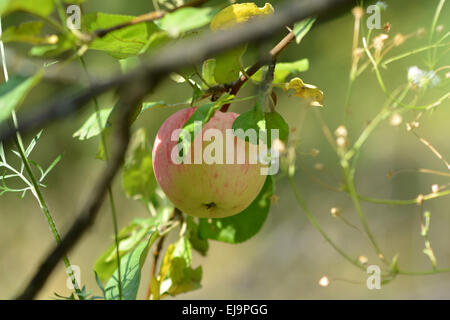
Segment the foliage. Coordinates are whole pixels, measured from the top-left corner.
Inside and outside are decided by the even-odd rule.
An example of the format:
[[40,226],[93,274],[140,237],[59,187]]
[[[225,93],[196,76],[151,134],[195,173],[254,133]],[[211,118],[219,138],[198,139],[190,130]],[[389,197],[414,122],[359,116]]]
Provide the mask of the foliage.
[[[101,297],[94,296],[84,287],[75,287],[75,293],[68,297],[56,296],[65,299],[136,299],[141,285],[141,272],[155,243],[162,243],[169,233],[175,234],[175,240],[166,247],[157,271],[158,254],[153,254],[155,271],[149,283],[148,298],[159,299],[184,293],[201,288],[202,266],[194,267],[192,249],[206,257],[212,240],[233,244],[246,242],[260,232],[268,216],[275,194],[276,179],[269,176],[256,199],[239,214],[223,219],[197,219],[178,212],[158,187],[153,172],[152,153],[147,132],[144,128],[135,128],[123,166],[122,187],[126,197],[141,202],[149,215],[144,218],[136,218],[115,234],[116,241],[99,256],[94,267],[95,277],[102,293]],[[114,58],[124,73],[145,65],[141,62],[157,54],[159,48],[207,31],[218,32],[273,14],[277,8],[268,3],[262,9],[253,3],[240,3],[227,6],[207,4],[201,7],[174,7],[171,2],[160,0],[156,2],[169,9],[135,17],[101,12],[88,13],[84,17],[81,31],[66,28],[62,3],[58,0],[0,0],[1,17],[20,12],[30,14],[36,19],[6,28],[1,38],[2,43],[21,42],[29,45],[31,55],[41,58],[52,58],[55,64],[79,60],[84,69],[83,55],[91,49]],[[237,102],[235,89],[239,85],[253,85],[258,91],[257,96],[249,96],[242,99],[252,101],[252,106],[235,120],[233,128],[239,138],[238,130],[255,129],[269,135],[269,148],[274,146],[271,129],[279,129],[279,139],[276,146],[280,151],[283,171],[279,178],[287,177],[299,204],[313,225],[336,251],[359,269],[364,270],[364,263],[345,253],[325,232],[310,211],[293,179],[299,154],[297,142],[285,120],[277,110],[277,94],[290,94],[305,100],[306,108],[326,105],[324,92],[315,85],[305,83],[300,74],[310,68],[308,58],[288,62],[274,61],[272,66],[263,66],[248,75],[256,61],[248,54],[249,46],[244,44],[208,59],[198,66],[191,66],[171,76],[180,86],[189,85],[193,93],[180,103],[172,104],[162,101],[143,101],[136,110],[130,126],[146,112],[155,112],[159,109],[190,105],[198,107],[184,125],[186,134],[179,137],[185,146],[195,139],[195,120],[205,125],[218,110],[226,111],[227,105]],[[409,38],[400,34],[390,41],[385,33],[360,28],[361,17],[354,10],[355,34],[347,98],[344,109],[348,108],[353,84],[364,72],[373,70],[379,85],[386,97],[386,104],[354,142],[350,141],[346,127],[340,126],[333,136],[326,124],[320,123],[337,157],[342,175],[338,191],[348,193],[353,202],[363,230],[378,257],[384,262],[383,283],[391,282],[397,275],[414,273],[399,267],[398,254],[391,258],[384,254],[370,228],[360,202],[364,201],[396,205],[411,204],[411,201],[375,199],[361,196],[354,185],[358,159],[365,142],[381,122],[393,116],[417,111],[407,128],[449,168],[449,164],[433,146],[416,132],[422,115],[432,112],[448,99],[449,93],[430,103],[418,104],[424,96],[434,89],[448,85],[448,81],[438,74],[449,66],[440,66],[439,49],[448,45],[448,32],[441,37],[435,32],[444,1],[440,1],[430,30],[429,43],[424,47],[386,58],[392,48],[400,46]],[[29,190],[36,198],[58,243],[60,238],[41,192],[45,179],[62,158],[57,157],[45,170],[30,158],[42,131],[25,148],[18,133],[15,149],[5,150],[0,142],[0,195],[9,192],[19,193],[23,198]],[[15,112],[34,88],[40,85],[49,66],[31,76],[16,75],[0,86],[0,123],[9,120],[17,127]],[[108,161],[108,148],[111,143],[110,131],[117,111],[116,106],[103,106],[94,100],[95,110],[72,136],[81,141],[97,138],[100,144],[98,158]],[[393,91],[387,88],[382,72],[390,63],[427,51],[427,62],[409,68],[406,82]],[[420,234],[424,239],[424,252],[433,269],[418,274],[431,274],[449,271],[438,267],[438,257],[433,251],[429,235],[431,214],[425,210]],[[299,45],[317,20],[311,17],[295,24],[290,34]],[[448,191],[440,190],[413,200],[413,204],[448,195]],[[20,159],[18,168],[7,161],[8,150]],[[117,228],[113,193],[109,189],[113,218]],[[25,184],[17,188],[10,185],[12,180]],[[52,17],[54,13],[59,15],[59,21]],[[84,1],[63,1],[80,4]],[[66,257],[66,269],[71,267]]]

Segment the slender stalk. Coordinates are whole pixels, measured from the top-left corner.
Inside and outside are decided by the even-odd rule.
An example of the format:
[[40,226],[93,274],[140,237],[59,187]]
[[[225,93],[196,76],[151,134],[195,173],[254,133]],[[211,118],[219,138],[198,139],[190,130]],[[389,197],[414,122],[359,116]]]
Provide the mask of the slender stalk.
[[[114,232],[114,236],[116,247],[116,255],[118,275],[118,283],[119,299],[122,300],[122,280],[121,276],[120,255],[120,250],[119,246],[120,244],[118,225],[117,213],[113,194],[111,186],[109,186],[107,191],[110,204]],[[101,144],[104,151],[105,159],[108,163],[109,159],[109,156],[106,139],[100,116],[100,111],[99,102],[95,96],[93,99],[97,122],[100,130]],[[80,61],[89,81],[92,81],[88,72],[87,66],[83,58],[84,57],[80,57]]]
[[[433,41],[433,39],[436,29],[440,14],[445,3],[445,0],[440,0],[440,1],[436,9],[431,26],[429,40],[429,45],[431,45]],[[436,61],[436,56],[437,52],[436,48],[432,49],[428,52],[428,62],[430,69],[434,69],[434,68]]]
[[[41,191],[39,183],[34,174],[24,148],[22,138],[18,131],[14,137],[14,141],[19,153],[25,169],[31,181],[31,191],[37,200],[42,211],[45,217],[57,244],[61,244],[61,239],[55,223]],[[81,301],[83,298],[79,286],[76,280],[69,260],[67,256],[64,256],[63,259],[66,269],[76,292]],[[5,81],[8,82],[9,78],[6,62],[5,50],[3,42],[0,39],[0,47],[3,70]],[[18,122],[15,110],[12,111],[11,120],[15,129],[18,129]],[[0,20],[0,37],[1,39],[2,32],[1,17]]]
[[305,201],[301,195],[299,190],[292,177],[288,175],[288,180],[294,193],[296,199],[299,204],[310,222],[328,243],[343,257],[351,263],[360,269],[365,271],[364,266],[360,264],[357,260],[352,258],[341,249],[335,243],[322,228],[310,211]]

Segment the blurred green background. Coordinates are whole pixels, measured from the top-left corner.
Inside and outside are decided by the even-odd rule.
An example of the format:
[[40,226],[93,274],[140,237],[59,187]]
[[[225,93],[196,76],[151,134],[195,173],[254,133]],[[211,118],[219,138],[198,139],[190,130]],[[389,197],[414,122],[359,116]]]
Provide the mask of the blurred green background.
[[[365,283],[367,275],[348,263],[331,248],[309,222],[297,204],[286,180],[281,180],[276,189],[279,200],[272,208],[269,217],[260,233],[244,244],[234,245],[212,242],[207,258],[195,254],[193,266],[203,265],[203,288],[178,297],[188,299],[433,299],[450,298],[450,274],[423,276],[400,276],[380,290],[367,290]],[[363,149],[356,177],[356,186],[361,195],[390,199],[411,199],[422,193],[430,193],[432,184],[448,185],[448,177],[409,172],[396,175],[389,180],[386,176],[390,170],[426,168],[448,172],[443,165],[404,125],[417,114],[413,112],[404,115],[403,123],[395,128],[385,121],[369,139]],[[64,154],[63,160],[49,176],[44,195],[62,235],[67,230],[90,191],[104,164],[94,158],[98,142],[95,138],[84,143],[73,139],[72,135],[92,112],[91,106],[76,115],[46,128],[31,158],[41,164],[50,164],[58,154]],[[293,44],[280,56],[279,61],[292,61],[307,57],[311,68],[300,77],[307,83],[316,85],[325,92],[324,108],[318,110],[332,131],[344,122],[344,103],[350,65],[353,30],[353,16],[349,13],[341,17],[315,26],[299,46]],[[13,194],[0,196],[0,298],[11,298],[25,285],[46,253],[54,246],[54,241],[34,198],[28,195],[23,201]],[[399,267],[409,270],[431,270],[430,262],[423,253],[424,241],[420,234],[421,211],[418,206],[391,206],[363,203],[363,208],[377,240],[389,259],[399,252]],[[343,216],[359,227],[359,219],[348,195],[323,189],[308,178],[302,169],[298,167],[295,178],[312,211],[329,235],[353,257],[367,256],[370,264],[381,264],[363,234],[330,215],[330,207],[340,207]],[[278,109],[293,128],[300,132],[299,156],[308,168],[330,184],[337,185],[335,177],[340,177],[338,160],[325,139],[313,111],[299,98],[287,96],[280,91]],[[390,56],[427,44],[428,33],[438,0],[391,0],[382,16],[382,23],[390,22],[392,26],[389,35],[413,33],[423,26],[428,31],[422,38],[413,37],[390,52]],[[80,266],[82,283],[98,294],[92,269],[95,259],[112,243],[112,225],[108,204],[105,203],[93,227],[69,255],[72,264]],[[369,68],[356,82],[350,104],[352,112],[347,123],[350,141],[354,141],[366,125],[382,107],[385,97],[376,80],[374,72]],[[440,268],[450,267],[450,197],[425,202],[424,208],[432,213],[430,239]],[[445,101],[436,111],[423,117],[419,133],[430,141],[446,159],[450,159],[449,127],[450,119],[449,102]],[[86,13],[98,11],[136,15],[152,10],[151,1],[87,0],[85,6]],[[407,68],[414,65],[424,69],[425,54],[418,54],[390,65],[388,69],[382,71],[387,87],[391,90],[407,81]],[[100,52],[87,52],[86,59],[90,73],[99,79],[119,73],[119,64],[112,58]],[[121,189],[120,175],[114,186],[121,228],[134,217],[147,216],[141,204],[127,199]],[[167,79],[148,97],[148,101],[164,100],[170,103],[183,101],[191,95],[191,89]],[[22,109],[23,113],[71,88],[67,85],[50,80],[33,91]],[[6,52],[11,74],[29,72],[38,61],[29,62],[25,45],[11,45]],[[160,125],[175,109],[148,110],[133,127],[145,126],[153,139]],[[62,262],[39,295],[43,299],[52,297],[54,292],[67,296],[66,277]],[[87,81],[78,64],[74,63],[62,70],[60,76],[79,80],[82,87]],[[434,88],[423,100],[423,104],[445,94],[449,87]],[[144,266],[140,298],[146,294],[151,265]],[[439,22],[447,33],[450,9],[447,2]],[[108,94],[100,98],[102,107],[109,107],[113,102],[113,94]],[[318,281],[324,274],[332,281],[326,289],[318,285]],[[249,107],[249,103],[232,105],[232,111],[241,112]],[[21,16],[12,16],[4,21],[4,28],[14,24]],[[439,51],[448,53],[439,65],[449,65],[448,47]],[[317,173],[313,168],[316,163],[323,163],[325,170]],[[248,86],[239,95],[252,94],[255,86]],[[314,147],[321,151],[315,159],[308,155]],[[285,33],[281,33],[268,42],[275,44]],[[257,55],[250,53],[247,57],[249,64]]]

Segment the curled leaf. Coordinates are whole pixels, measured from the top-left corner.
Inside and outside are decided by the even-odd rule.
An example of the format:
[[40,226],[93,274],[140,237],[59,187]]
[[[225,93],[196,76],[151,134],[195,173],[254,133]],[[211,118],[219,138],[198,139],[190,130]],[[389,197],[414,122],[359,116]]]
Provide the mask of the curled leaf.
[[273,14],[274,10],[270,3],[266,3],[264,7],[260,8],[254,3],[243,3],[241,4],[234,4],[227,7],[222,10],[215,16],[211,22],[210,27],[212,31],[216,31],[226,29],[234,26],[237,24],[249,21],[252,17],[262,15],[268,15]]
[[312,106],[322,106],[323,99],[324,97],[323,92],[313,85],[305,84],[300,78],[296,77],[296,78],[291,79],[289,83],[285,83],[283,87],[283,91],[287,91],[291,89],[295,90],[294,96],[312,100]]

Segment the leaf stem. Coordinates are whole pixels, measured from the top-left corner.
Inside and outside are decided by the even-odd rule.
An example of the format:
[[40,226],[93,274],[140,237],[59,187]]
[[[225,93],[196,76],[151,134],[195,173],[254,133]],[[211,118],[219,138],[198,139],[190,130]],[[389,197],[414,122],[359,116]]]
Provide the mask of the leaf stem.
[[322,236],[340,255],[351,263],[355,266],[364,271],[365,271],[364,266],[360,264],[357,260],[352,258],[340,248],[334,242],[322,228],[310,211],[305,201],[301,195],[299,190],[292,177],[288,175],[287,177],[293,191],[296,199],[299,204],[310,222]]

